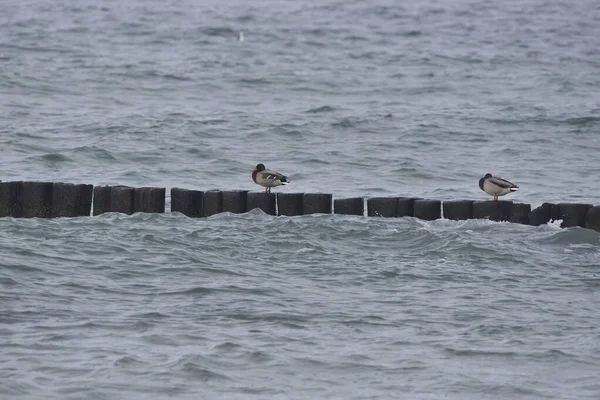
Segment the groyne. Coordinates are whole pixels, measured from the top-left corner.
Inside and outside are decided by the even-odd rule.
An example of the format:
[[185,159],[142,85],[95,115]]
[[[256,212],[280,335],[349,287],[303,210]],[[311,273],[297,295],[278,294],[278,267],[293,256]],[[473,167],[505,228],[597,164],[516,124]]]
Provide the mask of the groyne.
[[[217,190],[203,191],[178,188],[172,188],[170,192],[171,202],[171,212],[179,212],[189,217],[201,218],[224,212],[244,213],[257,208],[270,215],[292,216],[314,214],[334,214],[376,217],[413,217],[425,220],[447,219],[454,220],[485,219],[537,226],[561,220],[561,227],[573,227],[577,226],[600,231],[600,206],[578,203],[545,203],[532,210],[529,204],[510,201],[440,200],[409,197],[379,197],[365,198],[361,197],[334,199],[332,194],[314,193],[269,193],[240,190],[223,191]],[[129,214],[140,212],[149,213],[165,213],[166,189],[154,187],[96,186],[85,184],[16,181],[12,182],[0,182],[0,217],[29,218],[35,217],[43,218],[95,216],[110,212]]]

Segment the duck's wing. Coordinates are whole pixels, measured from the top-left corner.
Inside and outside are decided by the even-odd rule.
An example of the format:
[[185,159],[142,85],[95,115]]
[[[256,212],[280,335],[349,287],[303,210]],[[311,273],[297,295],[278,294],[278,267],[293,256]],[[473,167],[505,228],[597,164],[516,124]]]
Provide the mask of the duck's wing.
[[259,177],[261,180],[270,181],[282,180],[286,180],[286,177],[282,174],[275,171],[269,170],[263,170],[258,173]]
[[489,180],[492,183],[502,188],[510,189],[511,188],[518,188],[518,186],[507,180],[499,177],[490,177]]

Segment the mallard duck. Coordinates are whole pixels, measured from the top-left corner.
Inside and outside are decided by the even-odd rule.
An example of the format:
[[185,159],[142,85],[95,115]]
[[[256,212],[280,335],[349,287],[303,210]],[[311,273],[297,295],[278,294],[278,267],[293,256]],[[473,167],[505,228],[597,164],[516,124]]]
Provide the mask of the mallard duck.
[[518,190],[518,186],[514,184],[509,181],[499,177],[495,177],[488,173],[484,177],[479,180],[479,187],[485,192],[493,196],[493,201],[498,201],[498,196],[502,196],[514,191]]
[[252,171],[252,178],[255,183],[264,187],[266,193],[270,193],[272,187],[283,185],[287,185],[290,181],[287,177],[277,172],[271,170],[267,170],[263,164],[259,163]]

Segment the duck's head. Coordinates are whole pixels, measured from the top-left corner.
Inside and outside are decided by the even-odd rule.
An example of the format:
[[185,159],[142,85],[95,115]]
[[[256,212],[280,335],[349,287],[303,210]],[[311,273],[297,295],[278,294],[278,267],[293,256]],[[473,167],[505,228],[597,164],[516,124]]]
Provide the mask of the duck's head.
[[264,165],[265,164],[260,163],[251,171],[255,172],[253,171],[262,171],[266,169]]
[[484,177],[480,179],[478,183],[481,190],[483,190],[484,184],[484,182],[489,178],[493,176],[489,173],[487,173]]

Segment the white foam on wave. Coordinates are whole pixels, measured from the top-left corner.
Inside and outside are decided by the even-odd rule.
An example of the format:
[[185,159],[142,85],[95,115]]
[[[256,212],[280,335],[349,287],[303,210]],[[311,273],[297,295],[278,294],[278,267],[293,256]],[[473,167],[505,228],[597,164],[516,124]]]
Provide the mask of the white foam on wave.
[[547,225],[554,228],[558,229],[562,229],[561,226],[561,225],[563,221],[561,218],[560,220],[556,220],[548,222]]

